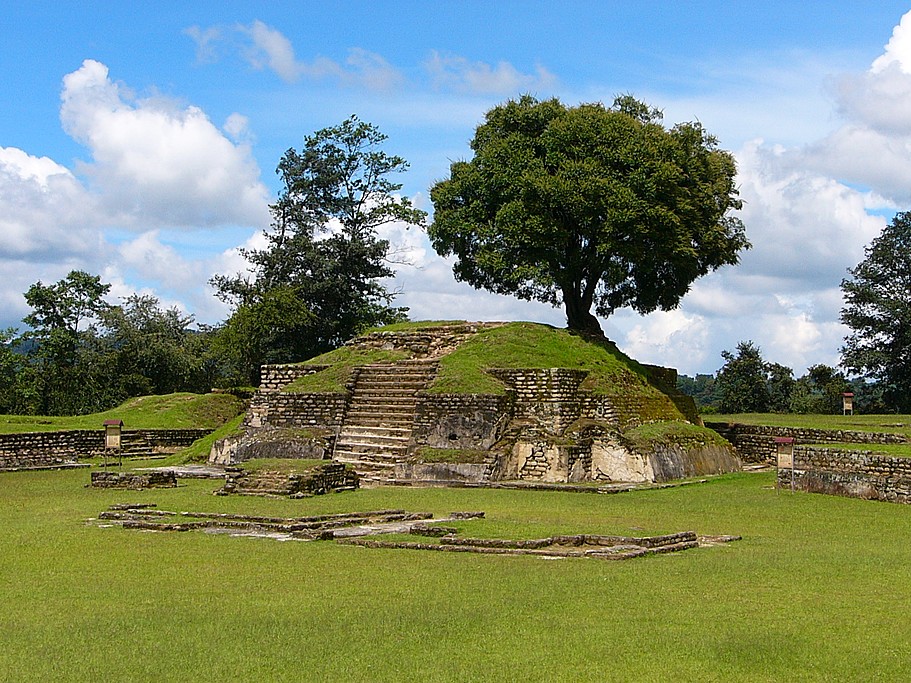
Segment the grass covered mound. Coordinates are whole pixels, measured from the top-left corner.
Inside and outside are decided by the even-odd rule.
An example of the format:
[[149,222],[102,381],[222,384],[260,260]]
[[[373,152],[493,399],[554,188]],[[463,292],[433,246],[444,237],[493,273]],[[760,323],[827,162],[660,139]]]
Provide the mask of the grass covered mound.
[[535,369],[558,368],[586,370],[590,373],[582,387],[598,394],[610,395],[628,391],[658,394],[657,390],[649,386],[645,368],[625,355],[610,340],[597,341],[576,335],[568,331],[537,323],[517,322],[479,332],[441,360],[438,374],[430,390],[436,393],[461,393],[502,394],[505,389],[502,383],[484,371],[491,368],[510,369]]
[[373,364],[388,363],[409,359],[411,354],[401,350],[366,349],[350,346],[345,346],[307,361],[306,365],[327,365],[328,367],[314,374],[301,377],[283,388],[283,391],[294,393],[326,392],[335,393],[343,393],[352,371],[356,367]]
[[[671,413],[680,416],[663,392],[651,383],[646,369],[620,351],[613,342],[582,337],[565,330],[538,323],[516,322],[481,330],[470,336],[454,350],[439,358],[439,371],[429,390],[434,393],[477,394],[504,394],[506,386],[486,371],[490,369],[534,369],[563,368],[589,371],[589,375],[581,388],[600,395],[633,395],[666,402]],[[313,374],[299,378],[283,390],[290,392],[343,392],[353,368],[374,363],[389,363],[413,358],[414,354],[403,348],[384,349],[360,345],[356,340],[351,344],[309,360],[305,365],[324,365],[328,367]],[[412,322],[392,325],[373,331],[396,333],[420,332],[465,326],[461,320],[448,323],[434,321],[419,323]]]
[[129,399],[116,408],[104,412],[77,416],[36,416],[6,415],[0,416],[0,433],[11,433],[84,429],[101,429],[105,420],[114,419],[123,420],[125,429],[171,429],[188,428],[215,429],[236,417],[245,407],[239,398],[229,394],[207,394],[175,393],[161,396],[146,396]]
[[674,421],[644,424],[626,431],[623,436],[633,445],[643,449],[658,444],[666,445],[711,446],[725,447],[729,443],[715,431],[688,423]]

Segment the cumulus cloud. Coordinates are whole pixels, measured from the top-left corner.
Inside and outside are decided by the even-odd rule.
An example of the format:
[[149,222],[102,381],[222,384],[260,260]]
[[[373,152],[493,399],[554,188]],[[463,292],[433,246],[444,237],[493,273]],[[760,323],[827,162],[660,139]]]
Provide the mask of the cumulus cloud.
[[706,360],[709,331],[702,316],[691,314],[678,309],[666,312],[657,312],[646,318],[640,318],[625,335],[621,345],[626,353],[643,362],[655,361],[675,367],[691,367]]
[[911,11],[901,18],[883,52],[864,73],[846,75],[833,81],[832,90],[837,110],[843,119],[843,124],[821,139],[796,152],[796,160],[811,169],[874,190],[886,205],[907,206],[911,201]]
[[537,66],[534,73],[522,73],[514,66],[508,62],[502,61],[494,66],[484,62],[472,62],[461,56],[445,54],[433,51],[424,66],[436,87],[473,94],[490,95],[506,95],[539,90],[553,91],[557,84],[557,78],[543,66]]
[[202,110],[194,106],[180,107],[175,102],[162,98],[137,99],[124,87],[111,81],[106,65],[87,59],[78,70],[65,76],[62,94],[61,119],[66,132],[91,150],[92,162],[81,166],[79,170],[91,180],[93,188],[108,208],[119,213],[124,223],[132,222],[145,227],[152,225],[211,226],[226,224],[264,224],[267,220],[268,193],[259,179],[259,169],[247,144],[233,144],[208,118]]
[[[113,82],[104,64],[87,59],[79,69],[65,76],[61,98],[61,120],[67,133],[89,150],[92,160],[80,163],[74,171],[49,158],[33,156],[17,148],[0,148],[0,266],[6,276],[0,287],[4,318],[0,325],[14,324],[27,312],[22,293],[35,281],[53,282],[76,268],[98,273],[114,284],[129,282],[145,294],[153,290],[167,302],[183,301],[183,310],[205,311],[213,306],[203,296],[205,282],[218,261],[209,256],[193,257],[178,243],[188,235],[185,228],[258,230],[268,223],[268,192],[259,180],[259,170],[245,141],[251,137],[247,120],[238,114],[228,117],[222,133],[199,108],[183,106],[163,97],[137,98],[125,85]],[[180,236],[177,242],[162,239],[165,230]],[[140,229],[140,235],[123,241],[123,236]]]
[[0,258],[15,258],[35,261],[44,260],[56,254],[85,255],[99,249],[98,222],[104,219],[94,197],[90,195],[69,170],[46,157],[36,157],[16,148],[0,148],[0,233],[4,237],[0,243]]

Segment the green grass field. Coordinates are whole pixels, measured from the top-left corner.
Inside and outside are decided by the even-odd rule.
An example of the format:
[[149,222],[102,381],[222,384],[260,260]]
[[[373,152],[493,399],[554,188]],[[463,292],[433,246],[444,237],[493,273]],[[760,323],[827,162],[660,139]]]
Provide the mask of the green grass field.
[[[177,489],[138,492],[90,490],[86,471],[0,473],[0,681],[689,681],[906,680],[911,678],[911,544],[911,509],[905,506],[817,495],[775,492],[770,473],[729,475],[701,485],[609,495],[500,490],[382,488],[297,500],[211,496],[219,481],[191,481]],[[485,510],[488,519],[461,523],[465,534],[493,537],[530,537],[579,532],[645,535],[681,531],[743,535],[741,542],[622,562],[373,550],[324,542],[285,542],[192,532],[164,534],[105,528],[85,522],[115,502],[155,502],[162,509],[235,512],[289,516],[398,507],[419,511]]]
[[911,436],[911,415],[843,415],[753,413],[749,414],[711,414],[702,416],[705,422],[722,422],[769,426],[800,427],[833,430],[852,430],[856,431],[900,433]]
[[238,415],[243,409],[243,401],[230,394],[204,394],[176,393],[162,396],[146,396],[129,399],[116,408],[100,413],[86,415],[57,417],[18,415],[0,415],[0,433],[8,433],[86,429],[101,429],[104,421],[110,419],[122,419],[126,429],[216,428]]

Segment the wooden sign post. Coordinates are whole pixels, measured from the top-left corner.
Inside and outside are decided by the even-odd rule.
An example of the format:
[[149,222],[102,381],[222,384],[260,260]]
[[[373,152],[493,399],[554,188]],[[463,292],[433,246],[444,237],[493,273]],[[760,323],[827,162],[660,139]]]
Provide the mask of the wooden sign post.
[[108,453],[116,452],[119,458],[119,464],[122,468],[122,452],[121,437],[123,421],[119,420],[106,420],[103,424],[105,431],[104,460],[104,467],[107,468],[107,457]]
[[777,470],[776,475],[776,489],[780,488],[778,473],[782,468],[790,469],[791,477],[791,491],[794,492],[794,465],[793,450],[794,438],[790,437],[775,437]]
[[853,415],[853,404],[854,394],[849,392],[842,393],[843,401],[843,415],[849,414]]

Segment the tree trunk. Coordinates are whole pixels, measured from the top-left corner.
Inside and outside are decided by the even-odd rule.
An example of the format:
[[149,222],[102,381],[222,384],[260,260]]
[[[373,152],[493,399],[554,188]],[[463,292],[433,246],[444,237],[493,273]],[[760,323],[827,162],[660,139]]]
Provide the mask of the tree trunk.
[[567,320],[567,327],[571,330],[584,334],[604,337],[603,331],[596,317],[590,312],[591,302],[586,303],[580,294],[568,288],[563,288],[563,299]]

